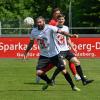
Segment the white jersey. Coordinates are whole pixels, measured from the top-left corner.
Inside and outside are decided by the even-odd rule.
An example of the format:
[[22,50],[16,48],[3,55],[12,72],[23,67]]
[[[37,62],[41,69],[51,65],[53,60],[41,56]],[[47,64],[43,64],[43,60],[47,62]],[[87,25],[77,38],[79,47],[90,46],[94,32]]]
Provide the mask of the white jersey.
[[[63,35],[59,33],[57,34],[52,35],[54,36],[55,40],[58,45],[57,45],[59,50],[61,51],[65,51],[69,50],[69,46],[68,46],[66,38],[68,37],[64,35]],[[63,25],[62,27],[58,27],[58,29],[62,30],[62,31],[70,33],[69,32],[69,31],[68,27]]]
[[34,39],[32,38],[37,39],[40,49],[40,55],[48,57],[52,57],[60,53],[60,52],[57,47],[58,47],[54,40],[53,34],[56,34],[58,29],[57,27],[49,25],[45,25],[44,29],[42,30],[38,30],[38,28],[33,28],[31,33],[30,38]]

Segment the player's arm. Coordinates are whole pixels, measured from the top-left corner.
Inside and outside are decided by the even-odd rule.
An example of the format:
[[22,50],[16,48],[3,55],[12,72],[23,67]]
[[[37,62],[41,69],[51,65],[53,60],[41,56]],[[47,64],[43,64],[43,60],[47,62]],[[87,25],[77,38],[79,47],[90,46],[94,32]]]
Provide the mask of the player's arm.
[[26,59],[27,54],[31,48],[32,48],[34,43],[34,39],[30,39],[30,41],[24,53],[24,59]]
[[59,33],[66,36],[73,38],[77,38],[79,36],[76,34],[71,34],[67,32],[63,31],[62,31],[58,29],[57,33]]
[[67,41],[68,44],[71,48],[72,50],[74,45],[72,42],[70,38],[68,36]]
[[68,32],[63,31],[59,29],[55,26],[53,26],[49,25],[53,32],[56,33],[54,32],[59,33],[66,36],[73,38],[77,38],[79,36],[76,34],[71,34]]
[[75,52],[77,52],[75,48],[74,50],[74,45],[69,37],[67,38],[67,42],[69,46],[69,48],[70,48]]

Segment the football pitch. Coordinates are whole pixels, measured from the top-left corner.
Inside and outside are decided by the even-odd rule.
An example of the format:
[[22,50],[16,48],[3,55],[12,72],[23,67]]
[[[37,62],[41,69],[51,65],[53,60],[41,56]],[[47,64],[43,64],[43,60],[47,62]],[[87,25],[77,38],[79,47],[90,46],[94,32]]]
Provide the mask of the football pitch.
[[[93,79],[96,80],[92,83],[86,86],[83,86],[81,82],[81,81],[76,82],[74,78],[73,77],[74,82],[78,88],[79,87],[82,90],[79,92],[72,91],[69,85],[65,80],[63,76],[64,75],[59,74],[56,79],[56,84],[53,86],[47,87],[49,88],[45,91],[40,90],[45,82],[41,80],[39,84],[36,84],[35,82],[36,74],[35,76],[36,71],[36,67],[37,59],[29,59],[25,62],[24,62],[20,59],[0,59],[0,100],[100,100],[100,59],[80,59],[82,67],[84,71],[84,73],[89,79]],[[55,68],[54,68],[47,73],[50,78],[52,74]],[[71,73],[68,66],[67,67],[66,67],[70,73]]]

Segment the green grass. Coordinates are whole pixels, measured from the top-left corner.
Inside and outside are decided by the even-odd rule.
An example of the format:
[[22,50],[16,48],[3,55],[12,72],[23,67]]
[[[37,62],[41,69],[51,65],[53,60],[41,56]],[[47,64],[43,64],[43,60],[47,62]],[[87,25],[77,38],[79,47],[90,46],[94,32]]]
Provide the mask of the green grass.
[[[24,62],[20,59],[0,59],[0,100],[100,100],[100,59],[81,59],[81,64],[84,70],[84,74],[90,79],[94,79],[95,80],[93,83],[86,86],[83,86],[81,82],[82,81],[77,82],[73,79],[75,83],[81,90],[80,92],[75,92],[71,90],[70,86],[66,82],[61,74],[58,75],[56,79],[56,85],[52,87],[50,87],[45,91],[41,91],[41,88],[44,83],[45,82],[41,80],[40,84],[35,84],[35,80],[36,74],[35,76],[36,71],[35,68],[37,61],[36,59],[30,59],[25,62]],[[51,76],[54,69],[53,69],[49,72],[48,73],[49,77]],[[70,71],[68,67],[66,68]]]

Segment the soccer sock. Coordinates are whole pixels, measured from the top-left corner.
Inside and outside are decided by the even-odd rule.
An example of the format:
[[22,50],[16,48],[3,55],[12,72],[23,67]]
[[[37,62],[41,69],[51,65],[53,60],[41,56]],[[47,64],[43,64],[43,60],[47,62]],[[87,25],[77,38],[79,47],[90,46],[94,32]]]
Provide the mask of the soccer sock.
[[51,78],[51,80],[55,80],[56,76],[60,73],[58,72],[62,72],[57,68],[54,72]]
[[74,76],[77,74],[76,68],[74,64],[75,63],[69,62],[69,66],[71,71]]
[[83,83],[86,79],[84,77],[81,66],[79,65],[77,66],[76,67],[77,72],[81,78],[81,79]]
[[48,83],[51,83],[51,81],[46,74],[42,74],[44,75],[39,75],[39,77]]
[[69,73],[67,72],[68,73],[64,74],[65,79],[66,79],[73,89],[74,85],[75,86]]

